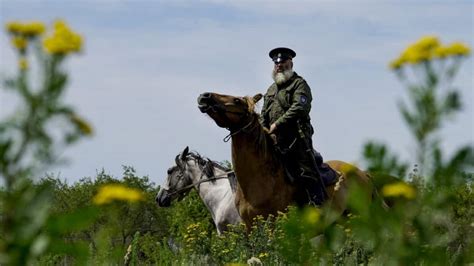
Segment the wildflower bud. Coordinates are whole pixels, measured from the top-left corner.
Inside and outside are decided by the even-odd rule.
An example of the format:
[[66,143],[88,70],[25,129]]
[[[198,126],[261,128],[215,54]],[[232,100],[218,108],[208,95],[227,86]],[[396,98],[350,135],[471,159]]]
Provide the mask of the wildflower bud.
[[28,40],[21,36],[16,36],[11,39],[11,42],[14,48],[15,48],[21,52],[24,53],[28,44]]
[[25,57],[21,57],[19,60],[19,66],[20,70],[22,70],[23,71],[28,69],[28,62],[26,58]]

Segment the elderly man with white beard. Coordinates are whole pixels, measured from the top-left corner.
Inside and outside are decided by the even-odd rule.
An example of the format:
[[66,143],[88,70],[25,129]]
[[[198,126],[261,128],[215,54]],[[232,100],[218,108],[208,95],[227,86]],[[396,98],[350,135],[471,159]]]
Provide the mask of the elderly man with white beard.
[[[279,47],[270,51],[269,55],[274,63],[272,75],[274,82],[267,91],[264,97],[264,103],[261,114],[261,123],[273,137],[276,149],[281,157],[289,182],[307,191],[308,197],[308,202],[298,202],[299,206],[308,203],[320,206],[326,198],[324,186],[335,181],[337,175],[328,165],[323,163],[322,156],[313,149],[312,142],[313,128],[310,122],[310,114],[312,98],[311,90],[306,81],[293,70],[293,59],[297,54],[289,48]],[[299,129],[303,132],[304,137],[299,133]]]

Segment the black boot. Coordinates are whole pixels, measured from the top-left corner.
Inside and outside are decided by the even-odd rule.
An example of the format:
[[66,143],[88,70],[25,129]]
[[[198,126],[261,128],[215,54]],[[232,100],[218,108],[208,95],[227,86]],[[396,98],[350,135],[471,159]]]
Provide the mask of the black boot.
[[318,181],[314,178],[309,177],[305,177],[304,179],[304,183],[308,196],[309,203],[315,205],[320,206],[323,204],[326,199],[324,189],[321,185],[319,181]]

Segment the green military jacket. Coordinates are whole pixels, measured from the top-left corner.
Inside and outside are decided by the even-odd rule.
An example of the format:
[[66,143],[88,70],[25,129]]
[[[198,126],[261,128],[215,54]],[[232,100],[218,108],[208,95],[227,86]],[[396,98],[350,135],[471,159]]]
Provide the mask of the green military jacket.
[[261,114],[261,121],[263,126],[269,128],[271,124],[276,123],[277,127],[277,135],[280,141],[282,139],[292,142],[298,131],[296,120],[301,120],[306,137],[311,137],[313,133],[313,129],[310,123],[310,118],[309,113],[311,109],[311,104],[312,100],[311,89],[304,79],[295,72],[291,79],[283,84],[278,85],[274,83],[270,86],[264,97],[264,102]]

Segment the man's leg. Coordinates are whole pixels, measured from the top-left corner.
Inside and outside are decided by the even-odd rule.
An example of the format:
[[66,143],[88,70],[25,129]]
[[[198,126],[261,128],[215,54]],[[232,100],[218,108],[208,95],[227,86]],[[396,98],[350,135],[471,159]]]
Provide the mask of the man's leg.
[[315,168],[316,166],[312,160],[307,153],[306,150],[300,149],[298,156],[299,157],[298,164],[298,169],[300,169],[300,174],[299,176],[301,181],[308,193],[309,199],[312,202],[317,205],[321,205],[326,199],[324,188],[324,184],[321,184],[319,175],[319,171]]

